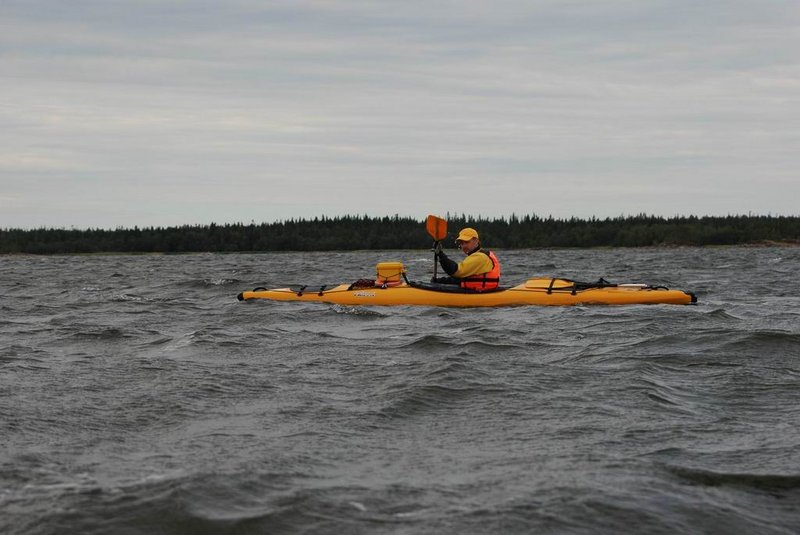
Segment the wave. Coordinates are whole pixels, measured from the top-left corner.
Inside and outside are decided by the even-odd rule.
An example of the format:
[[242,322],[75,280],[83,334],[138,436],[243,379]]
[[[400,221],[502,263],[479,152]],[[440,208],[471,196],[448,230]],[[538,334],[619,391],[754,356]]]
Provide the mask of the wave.
[[396,348],[407,348],[430,349],[443,349],[452,347],[452,344],[448,338],[442,335],[430,334],[424,335],[414,335],[413,340],[399,344]]
[[797,355],[800,347],[800,333],[774,330],[757,330],[742,335],[740,334],[738,338],[722,344],[721,347],[728,350],[755,350],[760,354],[765,354],[770,350],[782,349],[788,351],[788,354]]
[[50,358],[50,354],[40,350],[34,350],[21,346],[10,346],[6,351],[0,352],[0,366],[8,371],[12,368],[20,371],[24,370],[41,372],[51,369]]
[[198,346],[215,347],[236,347],[248,345],[250,341],[248,336],[244,336],[240,333],[231,332],[221,328],[210,327],[189,332],[176,339],[159,337],[146,345],[162,345],[167,343],[167,349],[172,350]]
[[692,389],[681,388],[674,384],[666,384],[659,375],[669,368],[654,365],[643,373],[639,380],[641,389],[648,398],[660,406],[661,410],[690,415],[695,415],[710,409],[705,405],[710,399]]
[[136,347],[145,348],[150,347],[154,347],[163,345],[173,341],[173,339],[171,336],[156,334],[153,338],[149,340],[145,340],[136,344]]
[[762,474],[731,472],[717,472],[703,469],[665,465],[665,469],[673,475],[691,484],[714,487],[733,486],[771,492],[776,491],[782,492],[787,491],[800,491],[800,474]]
[[[7,534],[35,533],[40,534],[81,533],[87,535],[114,533],[142,534],[161,533],[274,533],[361,532],[366,528],[396,524],[415,525],[416,519],[401,515],[409,509],[394,503],[388,498],[376,497],[373,491],[362,486],[304,485],[306,474],[285,472],[202,474],[188,476],[169,474],[154,474],[135,482],[120,484],[100,483],[87,476],[76,476],[71,480],[42,485],[29,485],[3,501],[14,505],[0,520],[0,529]],[[406,495],[415,490],[390,490],[391,496]]]
[[109,302],[136,302],[149,301],[149,299],[138,295],[125,293],[123,293],[110,295]]
[[112,327],[100,327],[102,328],[85,327],[69,335],[70,338],[76,339],[99,340],[105,341],[114,340],[118,340],[128,338],[132,338],[134,335],[118,328]]
[[524,349],[527,347],[523,344],[519,344],[503,342],[496,342],[488,340],[476,340],[456,341],[447,336],[435,334],[425,334],[427,335],[416,336],[414,340],[400,344],[396,348],[427,349],[440,349],[445,348],[474,349],[480,351],[513,350]]
[[386,317],[390,314],[383,313],[373,308],[362,307],[342,305],[335,304],[330,306],[330,310],[338,314],[340,314],[364,318],[381,318]]
[[385,406],[378,411],[381,415],[393,418],[398,417],[403,418],[423,412],[434,411],[449,405],[453,402],[467,398],[479,392],[480,389],[469,387],[453,387],[440,384],[426,384],[405,387],[389,394],[391,398]]
[[224,287],[234,285],[240,285],[244,282],[238,279],[226,278],[203,278],[201,279],[193,279],[181,281],[174,285],[175,286],[183,288],[195,288],[204,289],[210,287]]
[[732,314],[728,311],[722,308],[715,308],[709,311],[704,311],[703,313],[707,318],[727,320],[731,320],[742,321],[743,319]]

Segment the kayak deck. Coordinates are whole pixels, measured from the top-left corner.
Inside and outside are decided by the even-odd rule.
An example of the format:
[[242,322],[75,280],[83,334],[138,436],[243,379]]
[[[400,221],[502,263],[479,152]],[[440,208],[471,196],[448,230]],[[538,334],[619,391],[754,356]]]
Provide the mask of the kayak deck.
[[304,286],[269,289],[261,288],[242,292],[237,296],[240,301],[259,299],[282,301],[317,302],[346,305],[389,306],[407,305],[455,307],[485,307],[539,305],[567,306],[572,305],[680,304],[691,304],[696,302],[696,296],[690,292],[643,284],[612,284],[602,279],[596,283],[580,283],[568,279],[550,278],[530,279],[515,286],[480,292],[465,290],[452,285],[406,281],[394,286],[378,285],[369,286],[362,281],[352,284],[341,284],[333,287],[323,286],[318,287]]

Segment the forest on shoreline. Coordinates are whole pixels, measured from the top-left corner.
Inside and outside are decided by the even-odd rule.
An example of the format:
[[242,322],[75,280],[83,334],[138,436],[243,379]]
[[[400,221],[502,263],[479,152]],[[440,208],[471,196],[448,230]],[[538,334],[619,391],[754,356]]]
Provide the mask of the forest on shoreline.
[[[143,253],[242,252],[423,249],[432,245],[425,228],[425,220],[399,216],[377,217],[356,216],[316,217],[312,219],[293,219],[272,223],[189,225],[184,226],[104,229],[0,229],[0,254]],[[678,216],[670,218],[644,215],[599,219],[558,219],[533,215],[489,218],[460,215],[448,217],[448,240],[453,239],[459,229],[468,226],[477,229],[485,246],[497,249],[683,246],[762,244],[800,244],[800,216]]]

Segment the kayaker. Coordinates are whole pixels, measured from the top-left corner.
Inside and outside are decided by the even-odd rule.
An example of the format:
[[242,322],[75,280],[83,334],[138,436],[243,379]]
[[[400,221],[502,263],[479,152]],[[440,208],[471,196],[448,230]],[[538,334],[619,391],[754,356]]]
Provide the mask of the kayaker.
[[460,263],[453,261],[443,252],[439,242],[435,249],[439,263],[449,277],[435,278],[434,282],[453,284],[459,284],[461,288],[479,291],[491,290],[499,287],[500,275],[500,262],[492,251],[482,251],[478,233],[474,228],[464,228],[458,234],[455,243],[467,257]]

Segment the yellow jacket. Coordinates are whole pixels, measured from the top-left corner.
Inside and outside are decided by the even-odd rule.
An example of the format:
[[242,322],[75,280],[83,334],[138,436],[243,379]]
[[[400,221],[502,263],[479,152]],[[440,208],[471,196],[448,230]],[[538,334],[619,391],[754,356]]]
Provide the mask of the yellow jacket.
[[493,263],[487,254],[481,251],[476,251],[465,258],[462,262],[458,263],[458,268],[452,276],[458,278],[465,278],[475,275],[479,275],[490,272],[493,268]]

